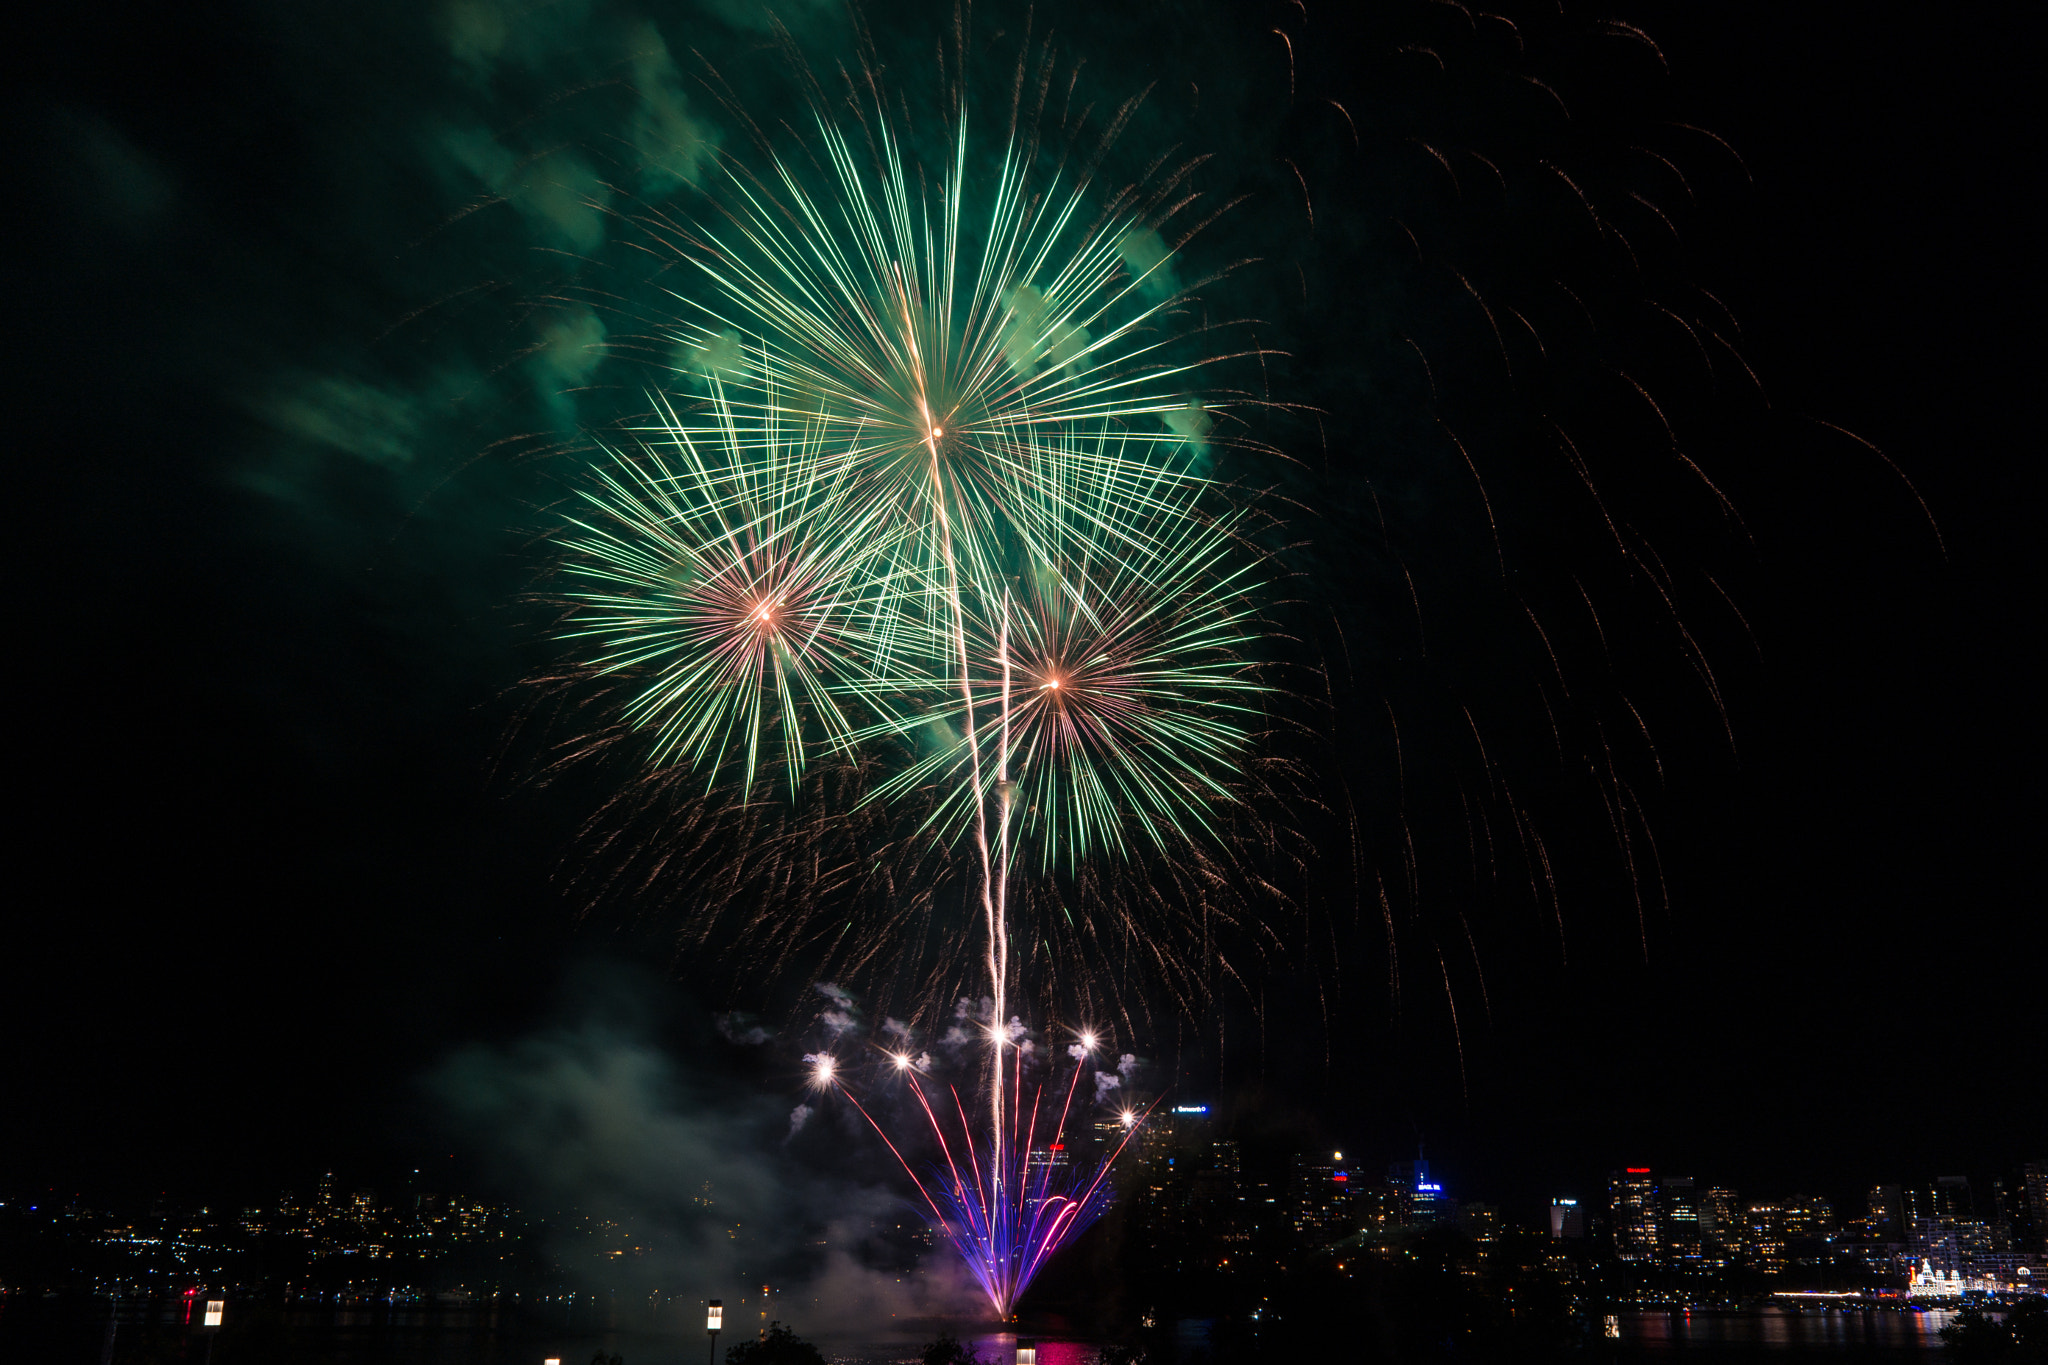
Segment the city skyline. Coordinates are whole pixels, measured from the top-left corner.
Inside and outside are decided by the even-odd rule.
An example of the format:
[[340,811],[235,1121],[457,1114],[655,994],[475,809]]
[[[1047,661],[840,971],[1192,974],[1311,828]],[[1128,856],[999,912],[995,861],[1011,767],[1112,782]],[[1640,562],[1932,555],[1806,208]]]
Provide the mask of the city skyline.
[[[2048,1282],[2048,1159],[2026,1162],[1979,1193],[1966,1177],[1940,1176],[1871,1187],[1860,1206],[1838,1209],[1825,1196],[1761,1195],[1641,1167],[1614,1169],[1590,1216],[1572,1217],[1580,1201],[1559,1195],[1547,1210],[1497,1204],[1447,1186],[1422,1158],[1388,1164],[1383,1179],[1368,1172],[1362,1153],[1329,1149],[1245,1159],[1236,1140],[1219,1136],[1201,1106],[1187,1106],[1141,1138],[1118,1168],[1119,1210],[1107,1243],[1140,1253],[1152,1294],[1170,1297],[1401,1254],[1421,1239],[1451,1232],[1478,1255],[1506,1237],[1575,1293],[1626,1303],[1722,1303],[1761,1293],[1824,1293],[1939,1301],[1974,1293],[2034,1293]],[[694,1303],[692,1285],[667,1282],[659,1270],[675,1252],[654,1220],[629,1212],[614,1218],[567,1206],[535,1211],[429,1188],[418,1170],[382,1196],[325,1171],[259,1205],[236,1207],[159,1198],[130,1207],[11,1194],[0,1201],[0,1246],[13,1287],[166,1299],[193,1292],[291,1296],[297,1302],[452,1302],[495,1298],[540,1300],[604,1287],[625,1267],[646,1258],[658,1295]],[[850,1254],[884,1271],[911,1272],[932,1242],[907,1207],[877,1211],[864,1230],[839,1227],[817,1247],[851,1236]],[[736,1224],[746,1280],[801,1287],[809,1277],[769,1242],[755,1243]],[[696,1202],[715,1209],[721,1192],[707,1180]]]

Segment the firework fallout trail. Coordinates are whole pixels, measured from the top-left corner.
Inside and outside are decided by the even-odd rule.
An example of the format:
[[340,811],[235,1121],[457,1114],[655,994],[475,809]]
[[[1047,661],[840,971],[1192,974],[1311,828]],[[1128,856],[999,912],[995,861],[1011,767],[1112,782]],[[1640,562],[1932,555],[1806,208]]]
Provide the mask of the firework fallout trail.
[[1117,1116],[1118,1135],[1090,1161],[1080,1155],[1094,1145],[1085,1139],[1077,1144],[1069,1130],[1079,1078],[1091,1065],[1096,1039],[1086,1033],[1070,1050],[1075,1063],[1048,1131],[1039,1132],[1040,1116],[1049,1116],[1043,1084],[1033,1084],[1027,1098],[1022,1049],[1014,1050],[1010,1077],[1012,1129],[1006,1141],[978,1151],[968,1114],[957,1090],[949,1086],[936,1109],[916,1062],[906,1053],[892,1053],[890,1061],[912,1095],[942,1155],[933,1170],[922,1175],[840,1075],[829,1057],[814,1061],[813,1084],[839,1088],[878,1134],[915,1184],[938,1230],[947,1237],[1000,1317],[1005,1317],[1051,1255],[1095,1222],[1110,1204],[1109,1176],[1116,1161],[1142,1127],[1146,1114],[1127,1108]]

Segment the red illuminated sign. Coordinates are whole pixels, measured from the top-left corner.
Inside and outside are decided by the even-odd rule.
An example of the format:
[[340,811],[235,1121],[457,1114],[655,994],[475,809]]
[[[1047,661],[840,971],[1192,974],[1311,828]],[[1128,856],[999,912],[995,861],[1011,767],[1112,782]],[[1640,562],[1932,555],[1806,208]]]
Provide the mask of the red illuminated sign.
[[1647,1174],[1651,1173],[1651,1168],[1625,1168],[1625,1173],[1630,1174]]

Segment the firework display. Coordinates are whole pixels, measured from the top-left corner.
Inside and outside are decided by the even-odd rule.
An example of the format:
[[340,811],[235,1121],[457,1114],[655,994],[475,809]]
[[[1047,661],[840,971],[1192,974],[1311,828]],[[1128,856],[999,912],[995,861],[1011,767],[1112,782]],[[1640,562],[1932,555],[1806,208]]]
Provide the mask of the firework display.
[[[1096,1039],[1086,1034],[1068,1049],[1074,1064],[1054,1115],[1041,1082],[1026,1096],[1025,1047],[1011,1048],[1007,1083],[998,1065],[993,1084],[1010,1088],[1010,1130],[1002,1141],[980,1146],[958,1090],[948,1085],[936,1109],[920,1062],[907,1052],[890,1053],[889,1063],[906,1085],[940,1150],[941,1160],[929,1174],[921,1174],[841,1076],[830,1053],[813,1058],[813,1085],[841,1090],[889,1148],[917,1188],[938,1229],[952,1245],[999,1316],[1006,1317],[1052,1253],[1087,1229],[1109,1206],[1111,1168],[1142,1126],[1144,1114],[1126,1107],[1115,1118],[1116,1136],[1099,1151],[1094,1140],[1074,1141],[1075,1095],[1082,1075],[1092,1070]],[[949,1100],[953,1126],[943,1118]]]
[[[988,1013],[984,1133],[953,1093],[960,1134],[950,1137],[914,1069],[905,1075],[944,1157],[940,1171],[923,1179],[865,1108],[1001,1316],[1049,1257],[1103,1211],[1112,1152],[1088,1168],[1057,1161],[1085,1048],[1047,1139],[1011,1020],[1013,871],[1074,874],[1086,860],[1214,836],[1266,691],[1247,656],[1257,637],[1258,559],[1247,551],[1239,513],[1200,472],[1211,418],[1185,390],[1192,366],[1165,362],[1174,255],[1124,204],[1081,227],[1088,182],[1032,184],[1027,149],[1006,147],[985,194],[973,178],[964,116],[938,187],[911,171],[885,117],[865,130],[871,170],[844,131],[819,119],[830,198],[811,191],[790,161],[761,181],[732,168],[713,197],[723,217],[714,227],[675,229],[670,245],[702,274],[671,337],[676,379],[636,441],[614,448],[565,538],[573,608],[563,630],[597,673],[627,679],[621,719],[651,738],[651,757],[749,801],[764,765],[780,765],[792,797],[819,758],[879,752],[895,767],[862,800],[914,811],[914,839],[970,849]],[[813,1079],[859,1100],[824,1056]]]
[[856,729],[839,694],[860,675],[880,581],[868,571],[873,551],[886,552],[900,536],[900,520],[874,505],[855,506],[844,481],[829,477],[814,430],[781,438],[773,423],[744,458],[734,458],[735,428],[729,408],[719,410],[722,422],[696,432],[677,422],[663,447],[651,444],[598,468],[587,516],[572,516],[580,614],[568,638],[599,642],[592,664],[601,671],[647,670],[625,718],[656,736],[655,758],[679,760],[716,774],[738,756],[741,795],[751,792],[765,746],[778,744],[791,788],[799,782],[812,745],[845,748]]

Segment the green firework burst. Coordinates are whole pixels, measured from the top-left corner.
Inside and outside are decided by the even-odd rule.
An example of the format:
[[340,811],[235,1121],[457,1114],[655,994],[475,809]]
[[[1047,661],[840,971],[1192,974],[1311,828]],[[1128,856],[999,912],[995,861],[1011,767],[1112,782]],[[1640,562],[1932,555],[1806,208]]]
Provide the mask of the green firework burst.
[[701,272],[669,339],[689,397],[662,404],[639,446],[614,450],[569,543],[578,588],[569,638],[597,642],[590,665],[631,679],[623,719],[652,733],[656,760],[718,773],[737,762],[747,791],[765,766],[778,762],[792,786],[820,752],[883,748],[902,760],[870,801],[920,793],[925,828],[947,843],[971,835],[1007,869],[1014,849],[1046,871],[1139,843],[1158,849],[1212,832],[1265,690],[1246,661],[1257,636],[1255,569],[1219,490],[1193,472],[1200,451],[1191,366],[1169,362],[1176,259],[1124,196],[1091,217],[1087,175],[1033,182],[1030,151],[1006,145],[983,185],[972,176],[964,118],[935,177],[912,165],[882,117],[857,141],[821,116],[815,177],[781,158],[765,178],[726,168],[708,226],[672,227],[671,246]]

